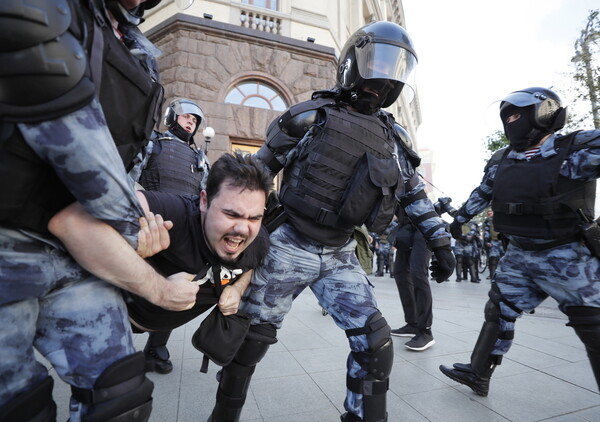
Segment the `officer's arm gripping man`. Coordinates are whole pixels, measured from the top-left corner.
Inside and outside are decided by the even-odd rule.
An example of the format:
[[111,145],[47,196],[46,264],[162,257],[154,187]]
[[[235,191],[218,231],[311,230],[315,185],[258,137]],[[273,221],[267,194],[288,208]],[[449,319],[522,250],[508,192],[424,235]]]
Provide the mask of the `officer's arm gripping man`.
[[412,149],[411,141],[407,137],[406,131],[395,122],[398,156],[398,160],[404,181],[404,189],[400,190],[401,194],[397,197],[401,206],[411,220],[417,227],[423,235],[427,243],[428,248],[433,252],[436,258],[431,264],[432,276],[438,283],[446,280],[453,272],[455,265],[455,260],[450,247],[450,236],[446,229],[445,223],[437,213],[432,203],[424,191],[425,186],[415,168],[420,164],[420,158]]
[[76,261],[83,267],[98,277],[112,284],[145,298],[152,303],[169,310],[179,311],[191,308],[195,302],[198,286],[190,282],[194,275],[183,273],[178,273],[166,279],[159,275],[149,264],[144,261],[119,233],[107,224],[91,216],[78,202],[61,211],[50,220],[48,228],[52,234],[59,238]]

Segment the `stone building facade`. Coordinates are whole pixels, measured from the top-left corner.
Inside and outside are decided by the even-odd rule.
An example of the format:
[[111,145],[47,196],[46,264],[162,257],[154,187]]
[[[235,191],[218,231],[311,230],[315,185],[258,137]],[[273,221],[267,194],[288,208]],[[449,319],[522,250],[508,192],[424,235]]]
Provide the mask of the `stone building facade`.
[[[183,0],[162,0],[158,6],[146,12],[146,21],[141,28],[162,52],[159,62],[166,103],[176,98],[186,97],[197,101],[205,113],[207,124],[215,129],[215,136],[210,140],[208,155],[212,162],[224,152],[240,149],[253,152],[263,143],[267,125],[289,106],[308,99],[314,90],[334,88],[338,54],[347,38],[357,29],[367,23],[378,20],[388,20],[404,25],[404,18],[401,0],[360,0],[336,1],[308,0],[195,0],[190,8],[181,11],[175,5]],[[421,119],[418,96],[411,104],[404,104],[402,97],[388,109],[416,140],[416,131]],[[201,127],[195,139],[199,147],[205,147]]]
[[[164,54],[158,59],[167,102],[177,97],[185,97],[197,100],[205,114],[207,122],[216,132],[209,146],[209,157],[212,161],[223,153],[237,149],[253,151],[262,144],[268,124],[287,107],[310,98],[312,91],[334,87],[336,57],[333,49],[279,35],[187,15],[175,15],[147,32],[148,36]],[[237,85],[248,82],[268,87],[278,94],[285,108],[277,110],[249,106],[225,102],[227,94]],[[196,139],[197,144],[203,144],[204,139]],[[202,137],[200,129],[196,138]]]

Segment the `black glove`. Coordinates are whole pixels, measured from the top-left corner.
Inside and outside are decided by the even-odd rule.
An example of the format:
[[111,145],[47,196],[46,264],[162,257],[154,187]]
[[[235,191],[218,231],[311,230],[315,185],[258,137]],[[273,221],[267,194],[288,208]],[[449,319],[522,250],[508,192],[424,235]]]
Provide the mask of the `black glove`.
[[450,223],[449,229],[450,233],[454,239],[459,240],[461,239],[462,235],[462,226],[463,224],[459,222],[455,219],[452,223]]
[[448,279],[453,272],[456,264],[455,258],[449,246],[444,246],[434,249],[433,251],[435,259],[431,261],[430,269],[432,278],[434,278],[436,282],[441,283]]

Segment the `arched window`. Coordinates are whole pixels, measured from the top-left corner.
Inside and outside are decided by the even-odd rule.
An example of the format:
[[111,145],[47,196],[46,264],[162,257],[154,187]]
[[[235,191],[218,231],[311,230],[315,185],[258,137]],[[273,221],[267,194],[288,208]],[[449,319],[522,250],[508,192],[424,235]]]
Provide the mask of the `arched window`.
[[280,111],[286,110],[288,106],[283,97],[276,89],[260,81],[254,80],[246,80],[237,84],[229,91],[225,97],[225,103],[237,104],[271,110]]

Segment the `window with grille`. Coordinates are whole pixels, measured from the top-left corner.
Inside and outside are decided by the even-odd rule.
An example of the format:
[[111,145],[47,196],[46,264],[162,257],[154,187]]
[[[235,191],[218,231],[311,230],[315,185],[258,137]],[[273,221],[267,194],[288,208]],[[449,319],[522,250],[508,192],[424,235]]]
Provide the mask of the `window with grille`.
[[274,88],[260,81],[254,80],[247,80],[237,84],[229,91],[225,97],[225,103],[238,104],[253,107],[278,111],[282,111],[287,110],[288,106],[280,93]]

